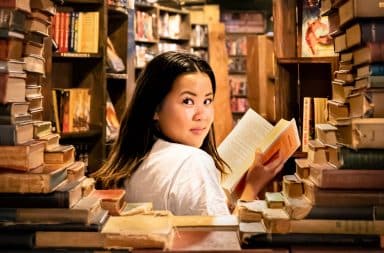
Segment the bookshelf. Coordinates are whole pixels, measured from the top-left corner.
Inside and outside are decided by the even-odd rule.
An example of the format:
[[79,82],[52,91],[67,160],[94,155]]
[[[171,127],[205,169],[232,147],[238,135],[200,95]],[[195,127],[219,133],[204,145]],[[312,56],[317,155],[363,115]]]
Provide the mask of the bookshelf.
[[145,1],[135,1],[135,28],[134,26],[135,35],[136,54],[135,55],[135,72],[136,77],[149,61],[156,55],[166,51],[175,50],[184,50],[189,51],[189,47],[191,30],[191,26],[189,12],[185,10],[149,3]]
[[333,51],[333,45],[330,52],[326,54],[321,54],[310,57],[304,56],[303,41],[302,27],[303,19],[303,1],[299,0],[273,0],[273,7],[274,31],[274,51],[276,59],[275,94],[276,119],[284,118],[286,119],[295,118],[301,135],[302,130],[303,100],[304,97],[311,97],[330,98],[332,90],[331,81],[332,83],[333,72],[337,69],[338,60]]
[[[53,50],[48,50],[47,71],[48,84],[44,88],[48,103],[45,117],[54,122],[54,125],[61,124],[62,119],[59,113],[55,113],[55,102],[52,90],[59,89],[67,90],[79,88],[88,89],[90,99],[88,123],[89,128],[78,131],[60,131],[60,144],[73,144],[76,149],[76,158],[88,162],[88,174],[100,168],[107,156],[109,148],[107,141],[106,120],[106,102],[109,95],[119,119],[129,101],[133,88],[130,84],[133,76],[133,60],[132,56],[134,51],[129,45],[129,40],[133,38],[129,31],[133,25],[133,9],[129,9],[126,2],[118,1],[86,0],[66,0],[64,1],[55,1],[57,12],[52,28]],[[120,58],[124,66],[123,70],[115,71],[108,65],[107,47],[108,39],[114,47],[116,55]],[[81,16],[87,16],[88,14],[93,15],[93,19],[86,20],[81,23]],[[82,32],[87,40],[80,40]],[[79,46],[84,43],[83,49]],[[71,42],[71,38],[76,42]],[[70,119],[73,115],[68,115]],[[86,34],[91,31],[90,35]]]

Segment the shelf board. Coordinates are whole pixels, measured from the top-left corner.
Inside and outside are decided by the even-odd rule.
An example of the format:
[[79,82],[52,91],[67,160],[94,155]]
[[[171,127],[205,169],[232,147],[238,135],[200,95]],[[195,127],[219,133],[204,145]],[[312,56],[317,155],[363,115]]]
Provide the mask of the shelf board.
[[277,62],[280,64],[289,64],[314,63],[330,63],[334,61],[337,56],[331,56],[329,57],[304,57],[286,58],[277,58]]
[[138,10],[153,9],[155,6],[153,4],[142,2],[136,2],[135,0],[135,10],[138,9]]
[[52,56],[58,58],[93,58],[101,58],[102,56],[100,54],[96,53],[84,53],[66,52],[54,52]]
[[98,137],[101,135],[101,130],[99,129],[92,129],[88,131],[77,132],[63,133],[61,133],[60,139],[66,140],[71,139],[90,139]]
[[155,39],[151,40],[143,39],[136,39],[135,37],[135,41],[136,43],[140,43],[155,44],[159,42],[159,41]]
[[191,48],[198,49],[202,49],[207,50],[208,48],[208,46],[206,45],[199,45],[201,46],[197,45],[190,45]]
[[128,16],[128,9],[123,6],[119,5],[108,5],[108,11],[111,13],[119,15]]
[[125,73],[106,73],[107,77],[107,78],[114,79],[127,79],[128,77],[129,76]]
[[177,37],[163,36],[159,36],[161,40],[176,41],[176,42],[179,41],[188,41],[191,39],[188,37]]
[[157,6],[160,11],[162,11],[172,13],[181,14],[188,15],[189,13],[188,11],[182,10],[177,9],[169,7],[158,5]]
[[230,70],[227,72],[231,75],[245,75],[246,73],[246,71],[234,71]]
[[55,3],[59,5],[72,4],[102,4],[103,2],[103,0],[51,0]]

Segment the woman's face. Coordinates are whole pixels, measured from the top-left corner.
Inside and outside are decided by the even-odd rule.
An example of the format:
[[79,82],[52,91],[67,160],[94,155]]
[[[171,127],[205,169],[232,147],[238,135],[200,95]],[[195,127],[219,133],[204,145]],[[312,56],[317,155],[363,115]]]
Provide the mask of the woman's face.
[[159,110],[155,113],[154,118],[158,123],[161,132],[170,139],[175,142],[199,148],[202,144],[210,129],[214,118],[213,99],[214,96],[211,82],[207,74],[199,72],[194,73],[190,73],[179,76],[174,82],[171,90],[164,99]]

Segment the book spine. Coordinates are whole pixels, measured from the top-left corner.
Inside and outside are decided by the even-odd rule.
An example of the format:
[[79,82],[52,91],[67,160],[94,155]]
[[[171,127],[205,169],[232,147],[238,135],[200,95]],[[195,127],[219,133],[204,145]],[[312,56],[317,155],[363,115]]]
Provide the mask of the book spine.
[[309,246],[333,246],[344,247],[348,246],[369,247],[380,247],[380,235],[361,235],[339,234],[310,234],[290,233],[288,234],[256,234],[251,236],[245,240],[244,248],[249,248],[278,247],[282,247],[294,245]]
[[16,145],[16,130],[14,125],[0,125],[0,145],[11,146]]
[[[35,234],[32,230],[32,232],[26,231],[6,231],[0,233],[0,248],[3,249],[30,249],[34,248]],[[8,252],[10,251],[5,251]]]
[[361,26],[361,34],[362,42],[383,42],[384,40],[384,23],[382,22],[371,22],[369,23],[362,23]]
[[4,193],[0,193],[0,206],[4,206],[12,208],[31,208],[35,207],[44,208],[69,208],[69,192],[60,192],[56,191],[48,194],[30,194]]
[[343,208],[339,207],[325,206],[318,206],[314,205],[308,215],[304,218],[309,219],[331,219],[338,220],[336,219],[343,220],[384,220],[384,207],[380,206],[376,206],[352,207],[344,206]]
[[345,147],[341,147],[339,152],[339,156],[341,164],[340,169],[375,169],[379,170],[384,169],[384,149],[359,149],[358,151]]
[[384,76],[384,64],[374,64],[370,66],[370,75],[375,76]]

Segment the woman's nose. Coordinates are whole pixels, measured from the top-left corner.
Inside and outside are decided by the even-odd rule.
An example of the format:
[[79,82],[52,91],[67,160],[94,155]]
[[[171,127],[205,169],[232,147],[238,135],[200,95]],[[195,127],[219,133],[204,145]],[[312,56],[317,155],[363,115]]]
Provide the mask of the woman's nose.
[[194,120],[203,120],[206,116],[206,110],[203,105],[197,105],[195,108],[194,116]]

